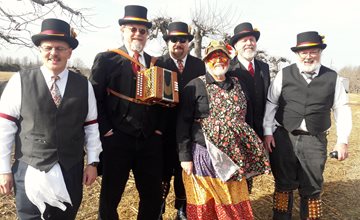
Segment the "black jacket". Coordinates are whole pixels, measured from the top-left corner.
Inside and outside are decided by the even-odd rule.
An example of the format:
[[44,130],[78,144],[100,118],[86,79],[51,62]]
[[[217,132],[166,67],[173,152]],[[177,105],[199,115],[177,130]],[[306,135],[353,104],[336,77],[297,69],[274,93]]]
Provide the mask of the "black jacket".
[[[188,54],[185,64],[184,69],[182,73],[180,73],[175,63],[168,53],[158,59],[155,65],[164,68],[177,72],[178,81],[179,87],[179,97],[180,103],[182,100],[182,93],[185,86],[193,79],[206,73],[205,66],[204,62],[198,58]],[[173,138],[175,142],[175,133],[177,113],[177,107],[173,108],[167,110],[167,130],[172,134],[172,138]]]
[[266,100],[268,91],[268,88],[270,84],[270,74],[269,65],[261,61],[256,59],[254,60],[255,66],[255,75],[256,76],[252,77],[247,70],[239,61],[237,57],[236,57],[231,61],[231,65],[229,73],[230,76],[234,76],[238,78],[244,91],[246,94],[248,101],[248,105],[246,118],[246,122],[254,129],[257,134],[261,137],[263,136],[263,129],[262,125],[265,111]]
[[[136,75],[133,73],[131,63],[128,59],[114,52],[107,51],[98,54],[94,61],[91,72],[90,80],[94,88],[95,95],[97,100],[98,114],[98,118],[100,134],[103,135],[112,129],[115,131],[120,131],[135,137],[148,137],[153,134],[155,130],[163,131],[161,114],[162,116],[163,107],[157,105],[149,106],[135,103],[128,101],[107,93],[107,87],[117,92],[130,97],[135,98],[136,86]],[[144,57],[146,62],[146,66],[149,67],[151,59],[150,55],[144,53]],[[128,52],[124,46],[119,49]]]

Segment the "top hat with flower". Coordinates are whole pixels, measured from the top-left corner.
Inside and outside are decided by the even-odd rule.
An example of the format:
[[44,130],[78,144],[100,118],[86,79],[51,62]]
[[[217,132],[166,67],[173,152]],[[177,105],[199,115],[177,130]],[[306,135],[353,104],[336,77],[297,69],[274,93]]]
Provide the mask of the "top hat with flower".
[[234,30],[234,35],[232,38],[231,36],[230,43],[233,47],[239,39],[249,36],[254,36],[257,42],[260,36],[260,32],[255,28],[253,28],[252,24],[248,22],[244,22],[236,26]]
[[291,49],[293,52],[297,52],[303,50],[309,49],[312,48],[316,48],[325,49],[327,45],[325,44],[324,43],[324,36],[319,35],[318,32],[314,31],[310,31],[306,32],[303,32],[298,34],[297,37],[297,43],[295,47],[291,47]]
[[34,34],[31,38],[33,42],[36,46],[39,46],[43,40],[56,40],[63,41],[67,42],[72,49],[74,49],[78,46],[79,42],[76,38],[76,34],[75,33],[68,23],[62,20],[58,19],[50,18],[51,19],[46,19],[42,22],[41,31],[39,34]]

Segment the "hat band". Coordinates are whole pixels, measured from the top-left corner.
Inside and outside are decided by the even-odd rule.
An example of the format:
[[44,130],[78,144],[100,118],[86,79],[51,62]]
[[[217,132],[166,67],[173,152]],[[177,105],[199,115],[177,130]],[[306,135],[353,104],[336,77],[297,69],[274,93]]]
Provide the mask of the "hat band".
[[304,42],[302,43],[297,45],[297,47],[305,47],[312,46],[316,46],[321,45],[319,43],[311,42]]
[[43,31],[39,34],[43,34],[55,36],[65,36],[65,33],[57,32],[53,30],[45,30],[47,31]]
[[188,35],[188,33],[184,32],[177,31],[173,31],[168,34],[170,35]]
[[126,16],[128,17],[124,17],[124,20],[130,20],[139,21],[148,22],[148,20],[143,18],[136,17],[132,17]]
[[254,30],[249,30],[248,29],[238,32],[238,34],[251,32]]

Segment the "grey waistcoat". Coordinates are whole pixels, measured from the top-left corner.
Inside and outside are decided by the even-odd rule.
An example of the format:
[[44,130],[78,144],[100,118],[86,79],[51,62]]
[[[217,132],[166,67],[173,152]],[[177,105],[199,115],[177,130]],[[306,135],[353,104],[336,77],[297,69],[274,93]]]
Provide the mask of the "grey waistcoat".
[[58,109],[52,99],[49,89],[39,68],[20,72],[21,79],[22,99],[20,112],[19,127],[15,142],[15,158],[20,160],[42,171],[49,171],[58,161],[63,168],[68,169],[83,159],[84,153],[84,124],[88,111],[88,83],[85,77],[70,71],[64,95]]

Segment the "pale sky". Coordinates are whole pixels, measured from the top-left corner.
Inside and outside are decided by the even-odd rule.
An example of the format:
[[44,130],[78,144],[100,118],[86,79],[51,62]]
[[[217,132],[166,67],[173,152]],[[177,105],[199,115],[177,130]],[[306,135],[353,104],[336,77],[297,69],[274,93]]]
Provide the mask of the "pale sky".
[[[318,31],[320,35],[324,35],[327,46],[323,53],[322,63],[327,66],[338,70],[345,66],[360,66],[360,2],[356,0],[270,0],[223,0],[218,3],[219,10],[231,10],[237,19],[232,21],[232,25],[228,32],[231,36],[236,25],[243,22],[250,22],[262,33],[258,42],[258,48],[266,51],[273,56],[282,56],[294,61],[295,56],[290,48],[296,45],[296,35],[301,32],[308,31]],[[124,18],[124,5],[137,4],[147,7],[149,20],[160,15],[173,17],[173,21],[183,21],[190,24],[191,20],[191,10],[194,10],[194,2],[203,4],[201,8],[208,9],[205,5],[209,2],[215,6],[215,0],[183,0],[179,1],[151,0],[62,0],[67,4],[76,8],[88,8],[87,14],[91,14],[90,21],[96,25],[105,28],[98,29],[94,32],[82,33],[78,34],[79,47],[74,50],[72,59],[81,58],[87,66],[91,67],[95,55],[99,52],[122,45],[118,22],[118,18]],[[160,41],[148,42],[147,52],[153,55],[157,55]],[[16,50],[17,54],[29,54],[28,49]],[[7,51],[1,50],[2,56],[4,52],[12,54],[13,49]],[[6,4],[14,0],[0,0]],[[36,56],[38,52],[33,52],[30,56]],[[40,26],[38,26],[36,32],[40,32]],[[58,17],[64,20],[68,18]]]

